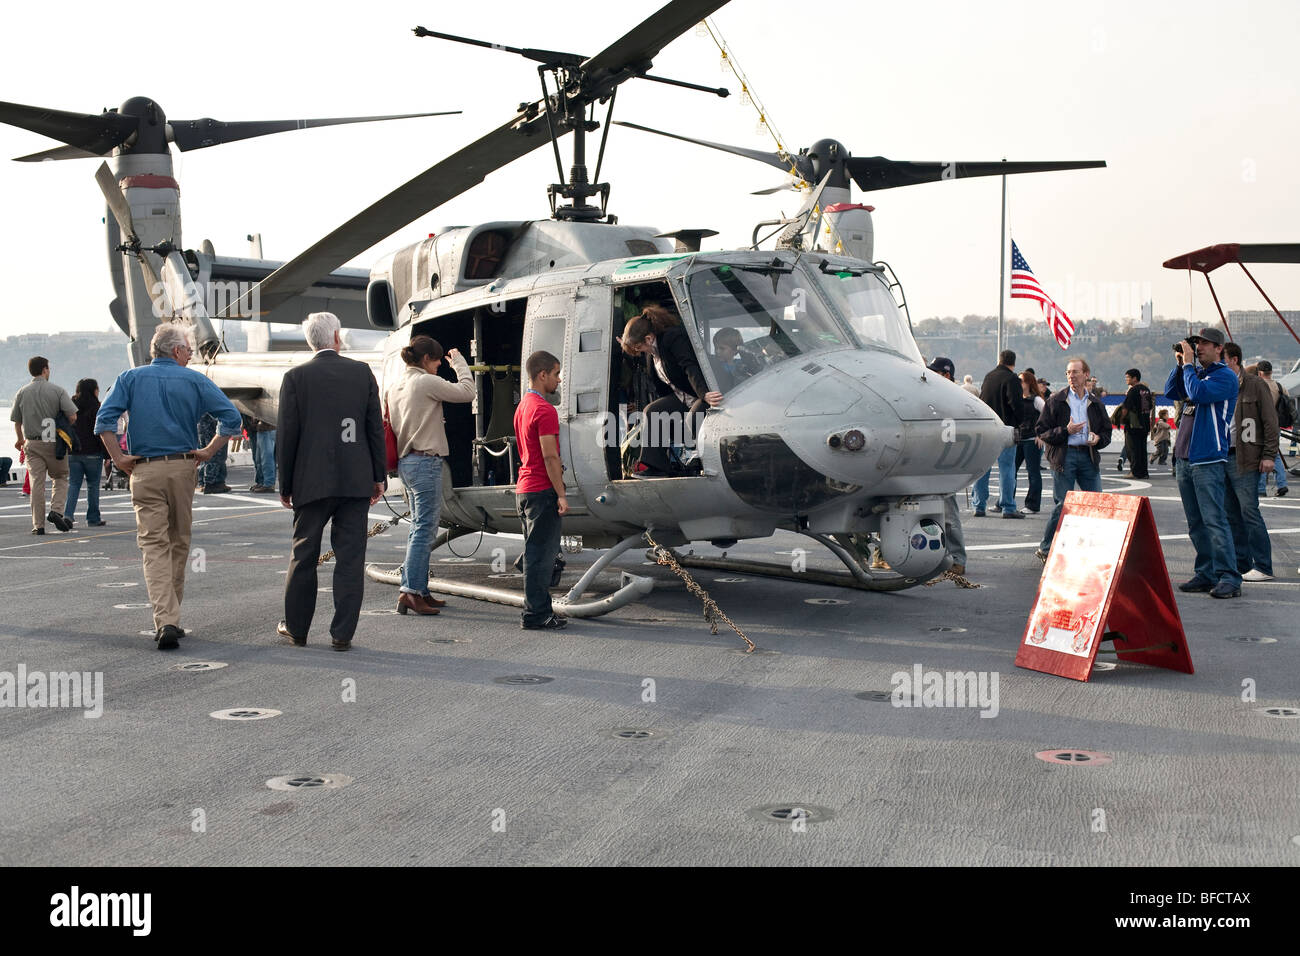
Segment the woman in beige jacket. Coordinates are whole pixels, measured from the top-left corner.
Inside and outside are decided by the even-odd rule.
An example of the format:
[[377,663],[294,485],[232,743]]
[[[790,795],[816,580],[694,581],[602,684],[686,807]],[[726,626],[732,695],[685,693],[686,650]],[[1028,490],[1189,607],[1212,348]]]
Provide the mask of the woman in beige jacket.
[[421,615],[436,614],[445,603],[428,593],[428,574],[431,545],[438,526],[443,458],[449,453],[442,406],[443,402],[470,402],[474,397],[474,383],[469,367],[455,348],[445,354],[458,379],[454,384],[436,374],[445,355],[440,344],[429,336],[415,336],[401,354],[406,366],[401,375],[388,389],[384,398],[390,425],[397,438],[399,475],[409,494],[412,515],[397,607],[400,615],[412,610]]

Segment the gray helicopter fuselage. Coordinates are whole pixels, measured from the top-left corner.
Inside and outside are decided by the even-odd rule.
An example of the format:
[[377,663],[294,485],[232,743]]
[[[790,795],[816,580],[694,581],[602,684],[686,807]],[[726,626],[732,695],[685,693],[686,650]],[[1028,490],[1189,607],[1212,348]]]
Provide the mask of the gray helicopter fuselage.
[[[651,230],[608,225],[543,221],[530,223],[497,223],[446,232],[386,258],[373,270],[370,304],[400,327],[387,340],[379,372],[382,390],[404,367],[399,352],[414,334],[429,334],[450,348],[459,341],[443,333],[470,314],[484,324],[522,316],[522,336],[513,366],[542,348],[563,362],[563,383],[557,401],[570,510],[564,526],[591,547],[612,543],[649,525],[668,541],[736,539],[767,536],[778,528],[830,533],[878,531],[888,519],[942,520],[942,499],[982,475],[1010,440],[1010,432],[984,404],[926,367],[879,271],[868,263],[824,253],[722,252],[671,254]],[[678,311],[709,385],[724,394],[723,403],[707,412],[696,439],[702,467],[698,476],[626,481],[609,450],[625,439],[629,423],[614,375],[625,361],[617,341],[634,295],[649,290]],[[443,520],[490,531],[519,531],[512,484],[444,484]],[[742,381],[724,381],[711,338],[723,327],[739,328],[755,367]],[[494,230],[511,240],[497,249],[491,277],[470,278],[478,236]],[[861,433],[861,447],[843,439],[851,430]],[[527,387],[520,371],[512,372],[515,388]],[[627,256],[628,248],[654,250],[651,254]]]

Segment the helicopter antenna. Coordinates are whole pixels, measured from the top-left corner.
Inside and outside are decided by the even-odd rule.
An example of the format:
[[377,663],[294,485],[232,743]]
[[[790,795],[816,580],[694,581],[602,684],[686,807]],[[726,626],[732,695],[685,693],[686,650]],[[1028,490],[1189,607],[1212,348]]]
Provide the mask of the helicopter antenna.
[[[568,181],[548,185],[547,193],[553,218],[570,221],[615,221],[607,212],[610,184],[598,182],[617,88],[604,81],[601,57],[592,58],[570,53],[532,48],[518,48],[431,30],[418,26],[412,30],[416,37],[429,37],[512,53],[537,62],[542,91],[542,104],[557,166],[558,179],[565,179],[558,140],[566,131],[573,134],[572,157]],[[729,95],[727,88],[715,88],[648,74],[651,63],[647,60],[624,67],[626,78],[644,79],[724,97]],[[597,161],[595,183],[589,178],[586,153],[586,134],[601,127],[594,117],[596,101],[609,103]],[[586,200],[600,196],[600,206],[592,205]],[[554,93],[547,82],[547,73],[551,78]],[[521,104],[521,112],[530,105]]]

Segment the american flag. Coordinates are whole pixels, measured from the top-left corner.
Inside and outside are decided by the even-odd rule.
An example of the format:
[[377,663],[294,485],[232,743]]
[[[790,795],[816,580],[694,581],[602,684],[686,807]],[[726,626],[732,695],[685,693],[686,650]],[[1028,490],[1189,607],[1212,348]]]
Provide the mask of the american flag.
[[1063,350],[1067,349],[1075,326],[1070,319],[1043,290],[1013,240],[1012,251],[1011,299],[1022,298],[1038,301],[1049,326],[1058,344]]

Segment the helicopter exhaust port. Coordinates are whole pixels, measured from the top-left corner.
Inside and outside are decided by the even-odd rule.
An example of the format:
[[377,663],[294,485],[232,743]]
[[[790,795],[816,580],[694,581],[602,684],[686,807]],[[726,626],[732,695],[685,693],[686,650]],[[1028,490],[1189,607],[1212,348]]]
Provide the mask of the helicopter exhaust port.
[[826,443],[832,450],[843,450],[851,452],[858,452],[864,449],[866,445],[866,436],[860,429],[850,429],[842,434],[836,433],[829,436]]

